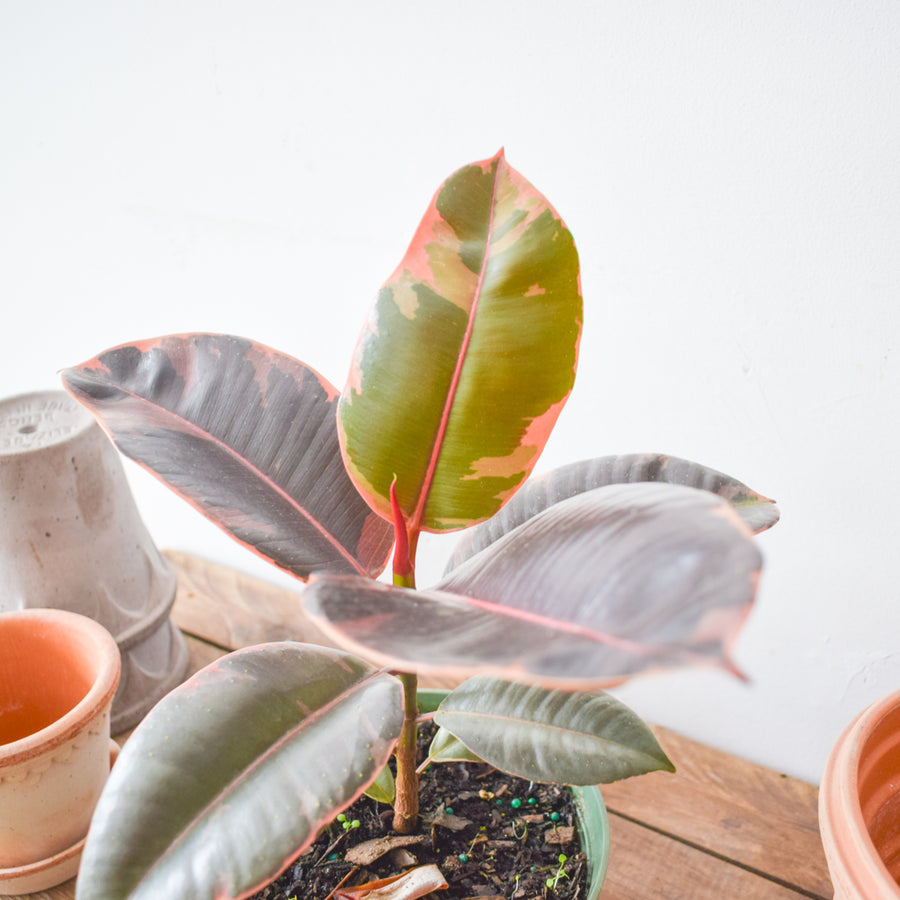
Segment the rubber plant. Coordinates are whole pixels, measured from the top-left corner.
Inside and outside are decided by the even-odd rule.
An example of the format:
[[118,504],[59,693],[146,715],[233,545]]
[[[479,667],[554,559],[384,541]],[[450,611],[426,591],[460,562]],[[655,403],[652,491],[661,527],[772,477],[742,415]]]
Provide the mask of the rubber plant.
[[[440,185],[400,265],[380,290],[363,328],[342,393],[302,362],[246,339],[214,334],[187,334],[124,344],[62,374],[67,389],[96,415],[124,454],[138,461],[246,546],[306,582],[297,599],[341,650],[284,641],[235,652],[210,665],[158,703],[125,746],[96,812],[77,887],[79,900],[246,897],[276,876],[313,840],[319,829],[369,789],[394,790],[385,774],[392,753],[396,760],[395,829],[416,828],[416,679],[425,672],[462,681],[437,710],[436,757],[475,757],[529,780],[592,785],[672,765],[646,725],[603,690],[647,670],[705,662],[734,670],[727,651],[753,601],[761,560],[753,535],[777,521],[777,507],[742,483],[695,463],[650,453],[585,460],[527,480],[573,387],[582,323],[579,261],[571,233],[549,203],[501,154],[462,168]],[[441,580],[427,591],[415,584],[416,548],[420,533],[466,530]],[[378,580],[393,550],[393,580]]]

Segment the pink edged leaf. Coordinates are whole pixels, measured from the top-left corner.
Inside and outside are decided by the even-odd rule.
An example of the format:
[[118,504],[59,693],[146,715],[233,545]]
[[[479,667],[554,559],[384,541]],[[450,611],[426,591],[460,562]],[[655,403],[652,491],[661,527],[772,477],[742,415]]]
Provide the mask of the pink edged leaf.
[[390,488],[396,477],[396,497],[409,532],[456,530],[491,516],[518,489],[533,467],[573,386],[582,324],[579,261],[570,231],[544,197],[500,155],[459,169],[440,186],[397,270],[383,286],[363,328],[340,404],[339,427],[347,469],[363,495],[386,519],[391,516]]
[[709,491],[728,500],[751,531],[759,533],[773,526],[779,520],[779,510],[773,501],[754,491],[741,482],[712,468],[678,457],[651,453],[606,456],[572,463],[531,478],[503,509],[490,519],[464,533],[458,541],[446,568],[445,575],[463,562],[549,506],[582,492],[613,484],[652,482],[678,484]]
[[312,369],[290,357],[240,337],[211,334],[185,334],[144,341],[115,348],[82,365],[63,371],[64,386],[95,415],[123,453],[140,463],[237,540],[301,579],[318,570],[377,576],[385,566],[393,540],[391,525],[372,512],[356,491],[342,464],[336,424],[337,390]]
[[606,486],[556,503],[457,567],[430,591],[406,590],[350,576],[323,576],[312,579],[302,598],[306,610],[333,639],[367,657],[400,669],[461,679],[477,673],[559,688],[603,688],[646,670],[701,663],[732,667],[727,650],[752,605],[762,559],[751,534],[727,502],[709,492],[669,484],[645,483]]
[[438,867],[432,863],[412,869],[401,875],[369,882],[365,884],[353,887],[339,888],[335,895],[335,900],[417,900],[439,890],[446,890],[449,886]]
[[160,701],[132,735],[116,762],[96,810],[82,860],[78,883],[78,900],[212,900],[250,896],[287,867],[336,814],[352,804],[387,761],[402,727],[403,695],[399,680],[349,655],[324,647],[287,642],[254,646],[219,659]]

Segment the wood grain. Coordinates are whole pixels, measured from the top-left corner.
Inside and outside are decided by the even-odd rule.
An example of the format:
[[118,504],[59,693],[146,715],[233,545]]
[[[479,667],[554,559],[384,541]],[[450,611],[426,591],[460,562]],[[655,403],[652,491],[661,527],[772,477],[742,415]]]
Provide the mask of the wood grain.
[[601,895],[602,900],[799,900],[810,895],[795,891],[672,838],[615,815],[610,814],[611,848],[608,871]]
[[816,787],[698,743],[664,729],[655,728],[656,735],[677,768],[676,774],[656,773],[604,786],[603,793],[608,809],[728,859],[819,897],[831,897],[831,886],[818,830]]
[[42,891],[25,895],[0,895],[6,900],[40,900],[73,900],[75,893],[75,879],[71,879],[61,885]]
[[303,584],[298,582],[297,592],[239,573],[227,567],[179,552],[168,550],[163,553],[174,565],[178,574],[178,586],[172,618],[182,630],[225,648],[234,649],[272,641],[293,640],[327,645],[328,639],[303,612],[299,597]]
[[[304,612],[300,597],[304,585],[298,581],[296,590],[281,587],[210,561],[168,549],[164,554],[174,565],[178,574],[178,587],[172,618],[181,630],[224,648],[237,649],[270,641],[293,640],[328,646],[335,645]],[[458,680],[436,677],[420,678],[422,688],[450,689],[458,684]]]

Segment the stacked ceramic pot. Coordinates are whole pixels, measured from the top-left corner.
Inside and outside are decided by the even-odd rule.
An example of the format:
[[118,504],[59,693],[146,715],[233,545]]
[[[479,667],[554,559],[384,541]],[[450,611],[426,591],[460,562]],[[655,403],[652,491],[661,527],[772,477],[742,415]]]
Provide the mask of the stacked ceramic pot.
[[114,636],[122,657],[122,675],[112,708],[112,730],[115,735],[135,725],[152,705],[183,679],[189,660],[183,637],[169,619],[177,583],[173,569],[155,547],[137,511],[118,452],[89,413],[62,391],[48,391],[0,400],[0,592],[0,611],[48,607],[80,613],[100,623]]

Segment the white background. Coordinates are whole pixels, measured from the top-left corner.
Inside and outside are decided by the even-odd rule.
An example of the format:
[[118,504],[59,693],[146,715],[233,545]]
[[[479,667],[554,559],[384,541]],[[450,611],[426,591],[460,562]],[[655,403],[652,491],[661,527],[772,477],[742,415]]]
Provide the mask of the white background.
[[[620,692],[644,717],[813,782],[838,731],[863,706],[900,685],[898,352],[900,275],[900,2],[810,2],[545,0],[425,2],[18,2],[0,0],[0,295],[3,313],[0,394],[58,387],[57,371],[126,341],[189,330],[229,332],[257,339],[301,358],[341,386],[359,327],[377,288],[397,264],[434,190],[455,168],[506,148],[507,159],[546,194],[571,227],[580,251],[586,307],[581,369],[575,391],[538,469],[612,452],[654,449],[692,458],[731,473],[780,503],[784,520],[759,539],[767,561],[757,604],[736,650],[749,685],[709,671],[649,677]],[[130,463],[137,500],[158,544],[194,552],[278,581],[283,577],[237,546]],[[440,570],[447,543],[426,543],[423,585]]]

